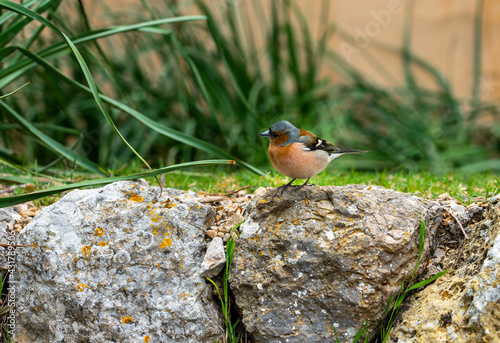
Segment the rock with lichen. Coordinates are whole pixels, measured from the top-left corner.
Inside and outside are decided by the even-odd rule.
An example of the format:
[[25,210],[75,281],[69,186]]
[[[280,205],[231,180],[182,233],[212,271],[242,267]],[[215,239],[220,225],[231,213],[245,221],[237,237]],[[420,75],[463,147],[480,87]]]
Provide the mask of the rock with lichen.
[[213,301],[204,278],[199,277],[198,270],[205,252],[205,232],[214,221],[215,211],[211,207],[194,202],[173,191],[161,197],[159,188],[150,188],[146,182],[140,180],[115,183],[100,189],[73,191],[54,204],[44,209],[19,235],[19,244],[33,244],[36,248],[19,251],[16,290],[16,316],[15,339],[26,342],[206,342],[223,340],[222,317]]
[[[500,342],[500,195],[491,200],[484,214],[484,218],[479,223],[468,225],[464,228],[470,239],[465,246],[461,259],[454,272],[451,271],[409,299],[405,305],[405,309],[398,318],[391,334],[392,342],[454,342],[459,343]],[[453,259],[446,264],[445,269],[451,268],[454,263]]]
[[[417,262],[421,216],[425,219],[427,236],[422,257],[423,262],[431,252],[436,230],[442,219],[442,208],[438,203],[380,187],[362,186],[325,187],[308,186],[301,188],[273,189],[259,197],[253,199],[246,210],[247,220],[240,228],[242,233],[237,243],[230,280],[230,284],[244,324],[256,342],[335,342],[334,327],[341,341],[349,343],[368,320],[368,336],[373,337],[381,320],[386,306],[392,296],[396,295],[404,279],[409,280]],[[423,271],[423,263],[418,271],[417,276]]]

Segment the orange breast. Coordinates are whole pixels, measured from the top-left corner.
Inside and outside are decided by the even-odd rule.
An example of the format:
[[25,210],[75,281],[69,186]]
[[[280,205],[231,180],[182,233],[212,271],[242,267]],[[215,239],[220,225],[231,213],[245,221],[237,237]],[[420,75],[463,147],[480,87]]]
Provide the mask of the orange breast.
[[306,179],[315,176],[325,169],[329,162],[328,152],[317,150],[312,151],[303,149],[303,144],[299,143],[294,143],[287,146],[277,147],[272,144],[269,145],[268,153],[272,164],[277,171],[286,176],[297,179]]

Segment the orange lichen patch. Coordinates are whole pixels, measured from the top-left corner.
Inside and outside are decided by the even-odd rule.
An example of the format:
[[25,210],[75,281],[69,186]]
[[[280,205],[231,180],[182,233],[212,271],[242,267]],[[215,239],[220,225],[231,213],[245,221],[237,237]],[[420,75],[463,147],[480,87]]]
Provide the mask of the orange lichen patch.
[[33,245],[33,249],[35,249],[37,247],[37,243],[35,242],[33,242],[32,247]]
[[132,320],[133,320],[131,316],[124,316],[126,317],[121,317],[122,321],[122,324],[126,324],[132,322]]
[[167,237],[166,236],[163,240],[163,241],[160,245],[161,248],[164,249],[171,246],[173,242],[171,241],[173,240]]
[[73,262],[77,262],[78,260],[76,252],[75,255]]
[[98,244],[98,246],[105,246],[109,244],[109,240],[105,242],[104,241],[100,241]]
[[76,270],[75,275],[79,273],[80,271],[81,270]]
[[135,188],[138,186],[135,184],[133,184],[132,187]]
[[86,287],[87,289],[87,285],[83,284],[84,283],[79,283],[78,287],[80,292],[83,292]]
[[87,245],[82,247],[82,252],[84,257],[89,257],[91,253],[91,247]]
[[161,263],[157,263],[157,266],[160,267],[161,267]]
[[95,230],[95,234],[100,237],[103,236],[104,233],[104,229],[102,228],[98,228]]
[[131,201],[139,202],[143,202],[144,200],[144,198],[136,194],[133,194],[130,198]]
[[150,335],[146,335],[143,340],[145,343],[150,342]]

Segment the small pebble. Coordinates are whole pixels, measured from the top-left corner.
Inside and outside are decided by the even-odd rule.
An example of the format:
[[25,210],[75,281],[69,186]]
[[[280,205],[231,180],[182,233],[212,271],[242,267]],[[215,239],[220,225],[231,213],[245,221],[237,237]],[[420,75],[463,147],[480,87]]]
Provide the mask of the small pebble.
[[216,237],[217,236],[217,232],[214,230],[207,230],[206,232],[206,236],[207,236],[212,239]]

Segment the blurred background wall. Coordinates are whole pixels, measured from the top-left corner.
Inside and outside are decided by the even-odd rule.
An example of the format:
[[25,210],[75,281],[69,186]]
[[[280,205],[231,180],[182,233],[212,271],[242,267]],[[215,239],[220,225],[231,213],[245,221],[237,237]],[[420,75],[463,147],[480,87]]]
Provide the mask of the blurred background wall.
[[[318,37],[324,28],[322,25],[329,24],[338,32],[329,40],[329,46],[343,56],[365,76],[385,86],[399,86],[403,81],[403,74],[401,55],[405,30],[409,30],[411,52],[436,67],[449,80],[456,96],[466,98],[471,96],[473,90],[475,38],[474,24],[475,16],[482,14],[479,37],[481,45],[478,54],[481,73],[480,86],[480,95],[483,100],[494,101],[500,99],[500,1],[494,0],[330,0],[297,0],[293,2],[298,6],[310,28],[313,37]],[[121,12],[124,22],[129,22],[130,14],[134,12],[148,14],[143,3],[149,3],[152,11],[160,9],[161,13],[177,6],[173,14],[201,14],[200,10],[189,1],[132,0],[84,1],[85,5],[92,7],[92,14],[89,18],[95,28],[115,22],[109,16],[110,11],[119,18]],[[270,6],[271,0],[214,0],[206,3],[213,12],[222,12],[230,8],[250,15],[241,17],[240,27],[242,31],[252,30],[258,44],[264,42],[263,35],[269,28],[262,24],[271,22]],[[417,66],[413,66],[415,74],[421,86],[437,89],[433,78]],[[323,68],[322,74],[340,82],[340,77],[329,68]],[[255,9],[261,6],[261,12]],[[221,14],[220,20],[225,21]]]

